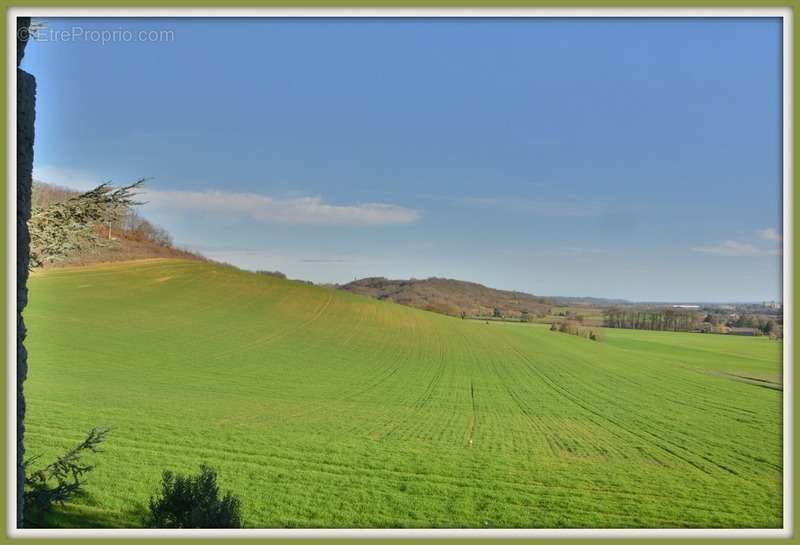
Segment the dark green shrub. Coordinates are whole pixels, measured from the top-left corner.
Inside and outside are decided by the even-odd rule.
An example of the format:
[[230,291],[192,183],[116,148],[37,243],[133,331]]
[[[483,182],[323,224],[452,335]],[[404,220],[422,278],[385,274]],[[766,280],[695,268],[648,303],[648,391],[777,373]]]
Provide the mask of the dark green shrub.
[[241,528],[240,499],[229,491],[221,499],[217,481],[217,473],[203,464],[200,474],[195,476],[175,474],[169,471],[163,471],[160,496],[150,498],[149,507],[149,516],[146,522],[149,527],[158,528]]

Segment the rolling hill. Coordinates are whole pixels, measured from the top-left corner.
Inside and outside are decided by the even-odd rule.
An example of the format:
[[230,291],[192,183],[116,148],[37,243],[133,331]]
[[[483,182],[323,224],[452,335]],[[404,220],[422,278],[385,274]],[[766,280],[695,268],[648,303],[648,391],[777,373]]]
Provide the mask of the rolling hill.
[[50,523],[63,526],[136,526],[164,468],[188,473],[204,462],[219,470],[221,486],[242,496],[244,522],[251,527],[580,527],[778,527],[782,524],[781,343],[755,338],[610,329],[604,344],[550,331],[545,326],[460,320],[388,302],[199,261],[160,259],[33,272],[27,318],[30,371],[25,387],[28,406],[25,438],[28,454],[47,460],[76,442],[95,424],[112,428],[88,481],[87,496],[61,510]]
[[532,315],[547,315],[550,305],[550,301],[522,292],[498,290],[476,283],[444,278],[430,278],[422,280],[391,280],[380,277],[371,277],[357,280],[341,286],[340,289],[354,293],[453,316],[458,316],[463,312],[470,316],[492,316],[494,309],[499,309],[504,316],[518,317],[525,313]]

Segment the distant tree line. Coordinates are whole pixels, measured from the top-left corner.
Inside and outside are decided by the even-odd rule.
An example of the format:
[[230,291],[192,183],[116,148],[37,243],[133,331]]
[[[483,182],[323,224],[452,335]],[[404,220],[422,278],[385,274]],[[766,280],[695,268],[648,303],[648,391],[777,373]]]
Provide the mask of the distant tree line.
[[570,310],[562,311],[557,314],[557,315],[565,317],[567,321],[571,321],[584,322],[584,316],[574,311]]
[[255,273],[261,275],[270,276],[282,279],[286,279],[287,278],[285,274],[279,271],[260,270],[256,270]]
[[135,210],[128,208],[123,212],[122,216],[119,220],[110,222],[109,227],[109,236],[113,238],[114,234],[128,240],[152,242],[164,246],[173,246],[173,241],[172,236],[164,229],[153,224],[138,214]]
[[768,319],[757,315],[749,314],[741,314],[734,320],[729,321],[728,325],[732,327],[747,327],[757,329],[763,333],[768,335],[777,329],[778,325],[777,321],[773,319]]
[[712,330],[723,330],[730,327],[745,328],[750,328],[754,330],[754,335],[765,335],[775,339],[783,338],[782,317],[773,318],[755,314],[742,314],[738,315],[734,314],[733,317],[726,317],[708,313],[705,317],[703,321],[711,325]]
[[700,318],[697,312],[667,308],[663,309],[621,308],[610,308],[604,311],[604,327],[665,331],[694,331],[698,329]]

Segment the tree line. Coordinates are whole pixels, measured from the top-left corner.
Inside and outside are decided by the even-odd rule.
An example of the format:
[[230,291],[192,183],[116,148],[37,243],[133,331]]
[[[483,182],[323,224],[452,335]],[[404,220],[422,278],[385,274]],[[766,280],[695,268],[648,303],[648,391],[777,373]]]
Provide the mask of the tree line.
[[699,327],[700,318],[697,312],[669,308],[661,309],[621,308],[609,308],[604,311],[604,327],[666,331],[694,331]]
[[768,336],[773,339],[783,339],[782,315],[775,318],[767,316],[762,316],[755,314],[741,314],[727,320],[723,317],[708,313],[703,321],[711,325],[712,330],[724,332],[730,327],[749,328],[753,329],[753,334],[757,336],[764,335]]

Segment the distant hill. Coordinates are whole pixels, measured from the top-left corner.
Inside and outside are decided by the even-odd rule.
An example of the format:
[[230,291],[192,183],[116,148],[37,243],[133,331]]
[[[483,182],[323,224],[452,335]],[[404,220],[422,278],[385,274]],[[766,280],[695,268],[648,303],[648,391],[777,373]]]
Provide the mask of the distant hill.
[[614,298],[584,297],[562,296],[548,296],[548,300],[549,300],[558,305],[571,306],[592,306],[601,307],[619,305],[628,305],[633,304],[631,301],[623,299]]
[[344,285],[339,285],[339,289],[366,296],[454,316],[460,316],[462,312],[469,316],[492,316],[496,308],[505,317],[521,317],[526,314],[533,316],[542,316],[547,314],[551,303],[546,299],[522,292],[498,290],[476,283],[444,278],[437,278],[401,280],[392,280],[381,277],[371,277],[357,280]]

